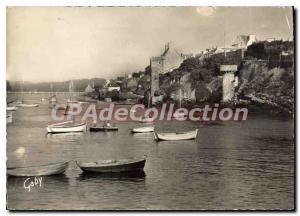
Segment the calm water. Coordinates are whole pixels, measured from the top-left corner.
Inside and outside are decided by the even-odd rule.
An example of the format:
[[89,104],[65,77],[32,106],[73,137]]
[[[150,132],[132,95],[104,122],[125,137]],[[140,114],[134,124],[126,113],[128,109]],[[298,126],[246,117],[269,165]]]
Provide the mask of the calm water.
[[[40,99],[44,95],[37,94],[24,97],[40,104],[39,108],[19,108],[14,114],[13,124],[7,124],[7,163],[9,167],[13,166],[36,165],[67,160],[89,161],[116,158],[147,155],[147,160],[145,168],[145,175],[133,176],[92,176],[84,175],[73,161],[63,176],[43,177],[42,186],[33,188],[30,192],[24,189],[23,185],[25,178],[9,178],[7,184],[7,207],[14,209],[65,209],[69,210],[82,209],[212,209],[290,209],[294,208],[294,162],[293,121],[259,116],[250,116],[248,120],[243,122],[224,122],[220,125],[202,125],[198,123],[188,122],[157,123],[157,131],[167,131],[200,128],[196,141],[154,142],[152,134],[133,135],[128,132],[136,123],[119,123],[119,132],[101,133],[90,133],[47,135],[45,127],[51,122],[49,104],[41,103]],[[25,155],[20,155],[17,150],[21,147],[25,147]],[[7,97],[14,98],[14,94]]]

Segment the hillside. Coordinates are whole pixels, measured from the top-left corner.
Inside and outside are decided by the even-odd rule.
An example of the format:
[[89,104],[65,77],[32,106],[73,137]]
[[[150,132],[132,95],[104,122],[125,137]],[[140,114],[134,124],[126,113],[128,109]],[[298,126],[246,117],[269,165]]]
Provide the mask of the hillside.
[[[227,53],[226,58],[223,53],[216,54],[202,59],[198,58],[190,58],[185,60],[180,67],[169,73],[160,76],[161,91],[168,98],[179,90],[179,82],[187,100],[192,100],[197,103],[206,102],[221,102],[222,96],[222,75],[219,71],[220,64],[238,64],[238,70],[237,75],[239,78],[239,84],[236,90],[237,94],[237,101],[232,101],[235,103],[241,100],[246,101],[257,106],[276,109],[276,112],[281,112],[292,113],[294,100],[294,84],[293,51],[294,43],[289,41],[276,41],[270,42],[262,41],[249,46],[244,55],[244,59],[242,59],[242,54],[241,50]],[[184,90],[188,88],[192,89],[190,91]]]
[[[70,81],[65,81],[63,82],[43,82],[39,83],[23,82],[7,82],[7,91],[36,91],[47,92],[51,91],[51,83],[53,86],[53,91],[58,92],[64,92],[69,91],[69,85]],[[74,91],[84,91],[87,85],[90,84],[90,85],[94,84],[95,87],[97,87],[101,88],[106,82],[106,80],[101,78],[95,78],[91,79],[81,79],[73,80],[74,86]]]

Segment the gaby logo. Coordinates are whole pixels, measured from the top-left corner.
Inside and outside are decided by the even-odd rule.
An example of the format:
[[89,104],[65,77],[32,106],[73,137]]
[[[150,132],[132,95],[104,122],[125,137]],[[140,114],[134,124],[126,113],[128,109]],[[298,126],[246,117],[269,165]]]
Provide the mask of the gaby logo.
[[112,103],[110,103],[108,107],[97,107],[96,104],[91,104],[84,108],[81,104],[74,103],[69,105],[68,109],[62,113],[61,110],[61,105],[57,105],[53,108],[51,113],[52,119],[56,121],[63,121],[67,113],[67,120],[71,120],[75,116],[81,116],[81,120],[84,121],[88,119],[92,119],[94,121],[100,120],[101,121],[108,121],[112,120],[119,121],[143,121],[144,118],[150,121],[170,121],[174,119],[178,121],[184,121],[188,120],[193,121],[226,121],[233,120],[235,121],[246,120],[248,115],[248,108],[239,108],[233,109],[228,107],[224,107],[220,108],[219,104],[214,104],[213,106],[207,105],[203,107],[198,107],[190,109],[184,108],[179,108],[175,109],[175,104],[164,104],[159,108],[154,107],[150,108],[145,108],[145,106],[141,104],[137,104],[130,107],[119,107]]

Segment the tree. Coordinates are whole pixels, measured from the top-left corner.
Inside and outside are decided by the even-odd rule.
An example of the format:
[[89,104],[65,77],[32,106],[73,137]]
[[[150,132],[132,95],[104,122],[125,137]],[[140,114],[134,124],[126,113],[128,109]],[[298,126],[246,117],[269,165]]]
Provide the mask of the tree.
[[151,76],[151,67],[149,64],[145,69],[145,75],[147,75]]

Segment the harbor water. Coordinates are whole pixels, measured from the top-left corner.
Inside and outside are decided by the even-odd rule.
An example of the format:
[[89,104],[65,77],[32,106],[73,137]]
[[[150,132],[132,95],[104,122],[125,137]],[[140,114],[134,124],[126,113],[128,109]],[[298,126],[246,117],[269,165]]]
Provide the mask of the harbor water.
[[[165,210],[211,210],[256,209],[262,210],[279,209],[294,209],[294,158],[293,119],[249,114],[248,119],[244,121],[231,121],[207,124],[189,121],[181,122],[156,122],[156,131],[166,132],[177,131],[184,131],[199,128],[198,135],[196,140],[156,142],[152,133],[144,134],[131,134],[130,129],[140,124],[136,122],[119,122],[119,132],[109,132],[65,134],[46,134],[46,126],[53,122],[50,115],[51,110],[47,102],[41,102],[41,98],[50,94],[24,94],[25,99],[34,102],[40,103],[39,107],[31,108],[20,108],[13,113],[13,123],[7,124],[7,167],[38,165],[63,161],[71,161],[65,175],[42,177],[41,185],[36,185],[29,190],[24,187],[24,183],[27,178],[17,178],[9,177],[7,181],[7,208],[14,209],[102,210],[117,209],[123,210],[134,209]],[[111,159],[117,159],[147,155],[144,173],[137,175],[85,175],[76,165],[76,161],[93,161]],[[9,93],[7,101],[19,97]]]

